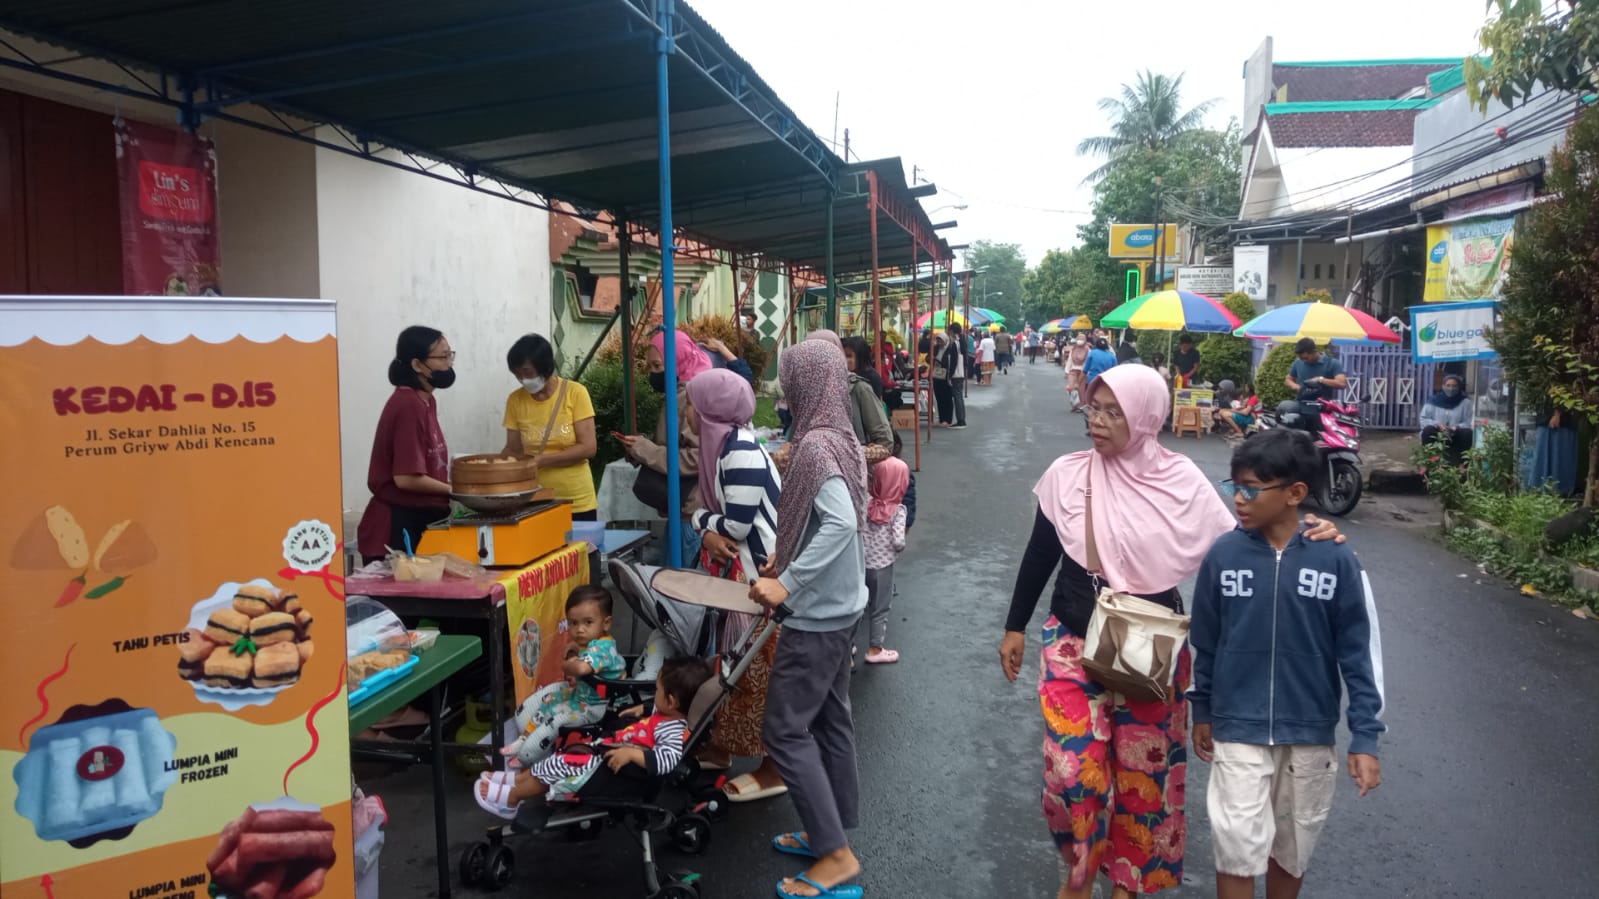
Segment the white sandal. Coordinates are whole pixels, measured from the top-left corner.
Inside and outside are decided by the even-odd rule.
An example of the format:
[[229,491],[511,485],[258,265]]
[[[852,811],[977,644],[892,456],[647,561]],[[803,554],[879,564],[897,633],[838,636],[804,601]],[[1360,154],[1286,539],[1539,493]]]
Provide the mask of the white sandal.
[[504,804],[510,798],[511,785],[479,779],[474,785],[472,792],[473,798],[481,808],[495,816],[508,821],[516,818],[518,808]]

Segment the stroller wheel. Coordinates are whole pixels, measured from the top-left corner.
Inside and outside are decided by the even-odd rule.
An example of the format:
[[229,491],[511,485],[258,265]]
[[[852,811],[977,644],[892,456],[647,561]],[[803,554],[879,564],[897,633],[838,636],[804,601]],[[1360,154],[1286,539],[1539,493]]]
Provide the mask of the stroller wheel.
[[490,847],[487,843],[479,842],[471,845],[464,851],[461,857],[459,869],[459,875],[463,884],[470,887],[476,886],[482,882],[485,876],[487,868],[486,862]]
[[700,893],[696,883],[671,883],[651,895],[650,899],[699,899]]
[[510,883],[514,870],[514,855],[509,847],[502,844],[491,848],[487,853],[485,874],[481,884],[486,890],[495,891],[502,889]]
[[671,826],[670,834],[673,843],[680,852],[692,855],[702,854],[708,849],[711,842],[711,821],[701,814],[688,814],[676,819]]

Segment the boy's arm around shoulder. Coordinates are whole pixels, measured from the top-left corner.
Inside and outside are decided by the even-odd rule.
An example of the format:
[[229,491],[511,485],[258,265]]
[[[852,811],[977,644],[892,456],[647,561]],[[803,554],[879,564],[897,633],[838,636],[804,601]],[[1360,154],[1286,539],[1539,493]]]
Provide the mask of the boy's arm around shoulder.
[[1345,546],[1334,546],[1329,549],[1339,554],[1339,578],[1335,598],[1335,644],[1339,669],[1348,698],[1347,722],[1352,736],[1349,752],[1377,756],[1379,738],[1387,729],[1381,718],[1385,703],[1380,634],[1376,609],[1369,578],[1352,551]]

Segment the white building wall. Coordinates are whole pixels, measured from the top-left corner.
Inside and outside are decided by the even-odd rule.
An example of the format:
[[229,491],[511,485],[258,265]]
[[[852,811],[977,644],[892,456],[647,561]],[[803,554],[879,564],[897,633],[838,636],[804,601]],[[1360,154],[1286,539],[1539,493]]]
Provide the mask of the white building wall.
[[440,420],[452,455],[499,450],[504,444],[503,402],[515,384],[505,368],[505,354],[516,337],[527,332],[550,333],[551,315],[548,215],[545,211],[321,148],[316,151],[317,236],[322,296],[337,301],[343,477],[347,525],[353,528],[370,496],[365,483],[373,431],[379,414],[392,389],[385,376],[399,330],[416,323],[442,329],[456,352],[457,385],[439,394]]
[[218,163],[218,210],[223,290],[227,295],[282,298],[318,298],[320,293],[317,214],[316,149],[308,144],[237,125],[219,123],[207,134],[215,141]]

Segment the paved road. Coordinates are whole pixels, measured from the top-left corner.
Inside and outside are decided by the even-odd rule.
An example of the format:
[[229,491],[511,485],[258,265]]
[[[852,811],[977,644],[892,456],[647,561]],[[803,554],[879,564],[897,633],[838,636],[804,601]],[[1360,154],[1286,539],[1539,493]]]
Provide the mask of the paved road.
[[[1418,533],[1362,521],[1363,506],[1344,524],[1377,590],[1387,674],[1389,736],[1384,745],[1385,786],[1364,800],[1342,782],[1304,897],[1498,897],[1595,895],[1599,859],[1599,626],[1489,580],[1479,583],[1474,567]],[[921,516],[898,567],[900,590],[889,641],[905,654],[901,664],[858,673],[853,692],[864,796],[863,825],[856,837],[868,896],[943,899],[1054,896],[1061,871],[1038,809],[1042,728],[1035,696],[1037,632],[1029,640],[1030,665],[1016,686],[1002,680],[996,651],[1012,581],[1033,512],[1030,486],[1055,455],[1087,447],[1082,420],[1065,413],[1059,369],[1041,363],[971,391],[968,431],[937,431],[917,477]],[[666,854],[668,864],[703,872],[706,897],[769,897],[777,879],[799,868],[767,847],[771,834],[798,826],[789,802],[739,806],[720,827],[709,855],[690,860]],[[518,877],[505,895],[551,897],[641,896],[636,847],[615,831],[596,843],[518,844]],[[382,875],[385,897],[431,897],[431,831],[423,768],[363,782],[386,798],[393,817]],[[1203,805],[1207,766],[1194,761],[1190,776],[1191,816],[1186,884],[1173,897],[1213,895],[1211,851]],[[460,782],[452,801],[452,841],[459,850],[485,821]],[[1225,477],[1227,447],[1220,440],[1174,442],[1214,477]]]

